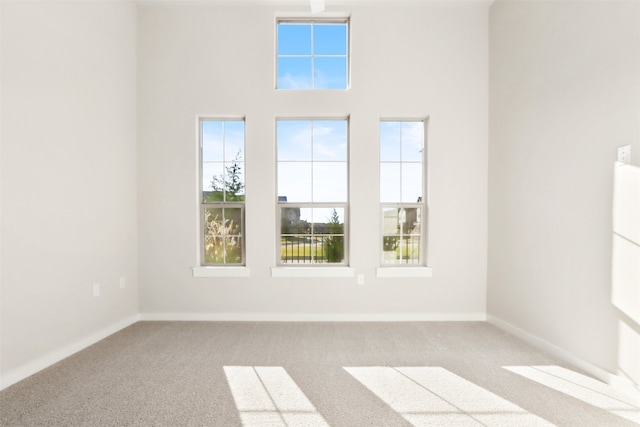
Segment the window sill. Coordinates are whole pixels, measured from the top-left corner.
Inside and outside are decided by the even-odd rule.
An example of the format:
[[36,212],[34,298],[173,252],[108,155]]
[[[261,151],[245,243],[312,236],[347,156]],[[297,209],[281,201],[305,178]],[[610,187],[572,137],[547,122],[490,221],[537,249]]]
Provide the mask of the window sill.
[[250,277],[250,270],[247,266],[226,267],[200,266],[192,268],[193,273],[193,277]]
[[271,268],[271,277],[295,277],[299,278],[304,277],[354,277],[355,275],[354,269],[344,266],[346,267],[288,267],[285,266],[281,267],[275,267]]
[[384,278],[388,277],[397,278],[425,277],[432,277],[432,268],[428,267],[379,267],[376,271],[376,278]]

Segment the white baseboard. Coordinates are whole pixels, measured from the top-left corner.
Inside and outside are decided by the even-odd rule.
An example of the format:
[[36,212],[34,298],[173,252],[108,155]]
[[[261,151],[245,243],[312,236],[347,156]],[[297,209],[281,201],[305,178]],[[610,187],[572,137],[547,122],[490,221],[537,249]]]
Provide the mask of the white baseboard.
[[139,321],[140,315],[133,315],[106,327],[70,345],[28,363],[7,373],[0,378],[0,391],[46,368],[86,348],[111,335]]
[[485,321],[487,316],[483,313],[379,313],[353,314],[335,314],[319,313],[315,314],[303,313],[145,313],[141,314],[140,320],[147,321],[272,321],[309,322],[392,322],[429,321]]
[[628,379],[611,373],[591,363],[584,360],[561,348],[494,316],[487,314],[487,322],[517,337],[536,348],[560,359],[578,368],[597,379],[617,388],[626,389],[636,392],[638,391],[638,386]]

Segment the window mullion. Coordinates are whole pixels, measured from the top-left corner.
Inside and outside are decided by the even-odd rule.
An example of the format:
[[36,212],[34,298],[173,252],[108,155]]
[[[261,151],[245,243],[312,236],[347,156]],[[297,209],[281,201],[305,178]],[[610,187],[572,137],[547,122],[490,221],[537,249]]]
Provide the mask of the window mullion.
[[314,200],[314,162],[314,124],[314,120],[311,120],[310,123],[311,130],[310,141],[311,145],[310,149],[311,155],[311,201],[313,204]]
[[[314,146],[314,135],[315,121],[311,120],[310,126],[311,133],[310,137],[311,145],[311,206],[312,217],[311,220],[311,246],[310,250],[311,254],[311,263],[314,264],[316,263],[316,252],[315,227],[315,221],[316,223],[315,215],[315,211],[314,182],[315,173]],[[313,23],[311,27],[312,29],[312,83],[314,74],[313,69]]]
[[[311,36],[311,85],[312,89],[315,89],[315,58],[314,53],[315,55],[314,38],[314,24],[312,21],[310,26]],[[312,134],[313,132],[313,127],[312,128]],[[313,126],[313,122],[312,121],[312,126]]]
[[226,152],[226,136],[225,121],[222,121],[222,180],[223,202],[227,201],[226,187],[225,184],[226,178],[225,174],[226,170],[225,168]]
[[[226,209],[223,205],[222,212],[222,230],[221,235],[222,239],[223,259],[223,264],[227,266],[226,242],[227,244],[227,235],[226,230],[227,232],[226,223]],[[223,124],[223,128],[224,130],[224,126]],[[224,131],[223,134],[224,136]]]
[[400,125],[399,128],[400,136],[399,134],[400,152],[400,200],[402,203],[403,199],[403,168],[403,138],[402,125]]

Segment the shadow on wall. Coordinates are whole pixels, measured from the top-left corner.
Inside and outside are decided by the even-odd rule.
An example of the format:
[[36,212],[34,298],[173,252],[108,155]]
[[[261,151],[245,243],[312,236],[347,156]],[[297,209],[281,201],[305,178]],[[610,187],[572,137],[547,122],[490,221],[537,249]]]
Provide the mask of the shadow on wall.
[[618,374],[633,381],[636,385],[640,385],[640,168],[630,165],[622,165],[616,164],[614,171],[613,230],[612,269],[612,302],[622,313],[618,329]]

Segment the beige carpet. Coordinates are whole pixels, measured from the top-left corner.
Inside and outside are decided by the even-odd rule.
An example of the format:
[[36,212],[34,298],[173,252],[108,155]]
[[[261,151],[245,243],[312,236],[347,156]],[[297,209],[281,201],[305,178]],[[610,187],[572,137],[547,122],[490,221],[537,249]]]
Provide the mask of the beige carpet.
[[511,336],[483,322],[441,323],[308,323],[207,322],[140,322],[37,374],[0,392],[0,426],[354,426],[484,425],[489,426],[640,426],[640,399],[623,394],[534,349]]

